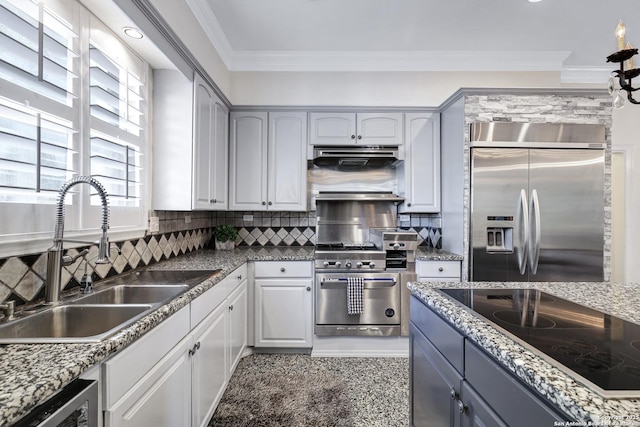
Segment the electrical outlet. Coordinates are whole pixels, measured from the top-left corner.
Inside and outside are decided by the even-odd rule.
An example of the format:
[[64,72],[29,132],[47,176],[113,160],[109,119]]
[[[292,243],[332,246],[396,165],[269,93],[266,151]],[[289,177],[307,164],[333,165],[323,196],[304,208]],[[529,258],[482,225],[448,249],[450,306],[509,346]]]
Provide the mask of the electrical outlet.
[[253,220],[253,215],[243,215],[243,222],[252,222]]
[[187,224],[191,223],[191,217],[190,215],[186,215],[184,218],[185,222],[185,224]]
[[400,214],[399,217],[399,221],[402,222],[409,222],[410,220],[410,215],[404,214]]
[[159,232],[159,217],[150,217],[149,220],[150,228],[150,232],[152,233],[157,232],[155,233]]

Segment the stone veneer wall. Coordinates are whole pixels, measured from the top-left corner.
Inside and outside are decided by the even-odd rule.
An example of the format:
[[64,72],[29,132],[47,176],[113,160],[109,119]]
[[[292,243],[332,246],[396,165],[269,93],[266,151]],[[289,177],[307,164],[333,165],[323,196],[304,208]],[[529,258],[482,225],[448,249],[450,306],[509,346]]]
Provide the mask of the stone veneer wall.
[[[86,257],[88,262],[81,258],[71,265],[63,267],[62,276],[63,291],[69,291],[78,286],[85,271],[91,274],[94,282],[180,255],[211,246],[213,231],[216,225],[231,224],[238,228],[240,236],[236,242],[237,246],[306,246],[315,244],[315,212],[203,212],[151,211],[149,215],[159,218],[159,232],[149,233],[143,238],[112,243],[120,249],[120,253],[113,249],[111,255],[112,264],[95,265],[97,246],[87,246],[90,250]],[[13,300],[19,305],[44,298],[44,284],[46,273],[47,253],[36,253],[0,259],[0,301]],[[418,232],[421,245],[441,248],[441,228],[439,215],[412,214],[409,221],[400,222],[399,226],[410,228]],[[85,247],[68,249],[67,254],[75,255]],[[245,214],[253,214],[253,221],[245,223],[242,219]]]
[[[464,186],[463,245],[465,254],[469,254],[469,224],[470,192],[470,146],[469,124],[476,122],[495,122],[570,123],[603,124],[605,128],[606,149],[605,154],[605,162],[604,269],[604,280],[609,282],[611,274],[611,174],[612,114],[611,97],[603,91],[603,95],[575,95],[533,94],[529,95],[515,94],[472,94],[464,95],[465,121],[464,162]],[[468,277],[468,263],[464,262],[462,276],[465,281]]]

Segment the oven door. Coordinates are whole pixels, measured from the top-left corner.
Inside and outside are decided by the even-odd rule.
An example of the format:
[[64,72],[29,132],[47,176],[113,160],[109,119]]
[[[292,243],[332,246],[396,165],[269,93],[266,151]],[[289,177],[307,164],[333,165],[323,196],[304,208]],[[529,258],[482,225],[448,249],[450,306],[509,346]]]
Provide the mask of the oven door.
[[[399,335],[401,319],[401,298],[399,273],[344,273],[317,273],[315,286],[316,292],[316,335]],[[363,313],[351,315],[347,313],[347,283],[349,277],[358,277],[364,279],[363,294]]]

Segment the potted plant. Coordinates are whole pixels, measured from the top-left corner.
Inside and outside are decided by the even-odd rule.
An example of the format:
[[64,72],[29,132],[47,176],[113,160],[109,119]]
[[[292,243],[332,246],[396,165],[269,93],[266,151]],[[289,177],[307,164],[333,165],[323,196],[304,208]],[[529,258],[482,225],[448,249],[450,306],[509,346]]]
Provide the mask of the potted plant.
[[234,249],[235,245],[235,241],[238,236],[238,231],[233,226],[224,224],[216,227],[214,231],[215,243],[215,250],[230,250]]

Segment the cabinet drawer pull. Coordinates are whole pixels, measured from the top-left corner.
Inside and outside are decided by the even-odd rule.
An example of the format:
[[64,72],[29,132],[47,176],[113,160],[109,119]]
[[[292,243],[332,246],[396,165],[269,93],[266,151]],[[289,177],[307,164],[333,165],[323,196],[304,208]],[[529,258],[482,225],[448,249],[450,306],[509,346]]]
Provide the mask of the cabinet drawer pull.
[[439,267],[438,270],[439,272],[443,272],[444,270],[444,268],[443,267]]
[[280,271],[283,272],[285,272],[285,268],[283,267],[281,267]]

